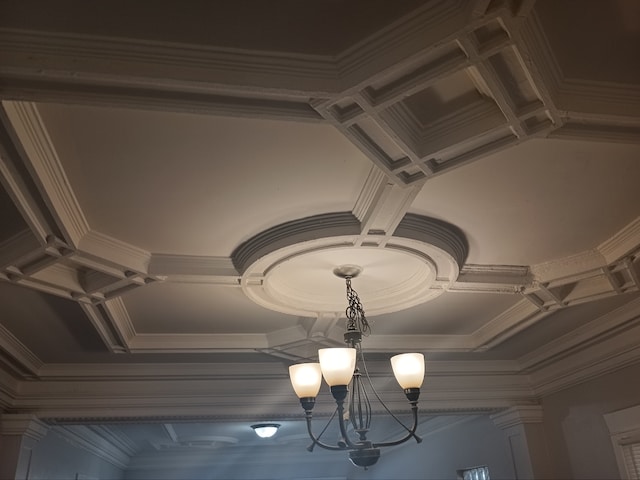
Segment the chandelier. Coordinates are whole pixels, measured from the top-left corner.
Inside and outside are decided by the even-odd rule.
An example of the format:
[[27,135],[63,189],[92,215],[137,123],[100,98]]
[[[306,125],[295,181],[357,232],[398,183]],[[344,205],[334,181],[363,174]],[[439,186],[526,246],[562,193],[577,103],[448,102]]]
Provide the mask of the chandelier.
[[[419,353],[407,353],[394,356],[390,359],[395,378],[403,390],[410,404],[413,418],[412,427],[405,426],[389,409],[375,391],[367,370],[361,344],[362,337],[368,335],[371,330],[357,292],[351,287],[351,280],[361,272],[361,268],[353,265],[345,265],[336,268],[333,273],[346,281],[347,306],[346,311],[347,322],[344,337],[347,348],[325,348],[318,351],[319,363],[307,363],[292,365],[289,369],[291,382],[304,410],[308,433],[312,441],[307,451],[312,452],[315,446],[334,451],[348,451],[351,462],[355,465],[366,469],[377,462],[380,456],[380,448],[399,445],[413,438],[419,443],[423,440],[416,434],[418,419],[418,400],[424,377],[424,356]],[[367,437],[372,422],[372,412],[368,390],[372,391],[387,413],[406,430],[406,434],[397,440],[385,442],[372,442]],[[312,412],[323,378],[329,386],[337,407],[329,422],[319,435],[314,435],[312,427]],[[320,439],[335,417],[338,423],[340,436],[335,445],[325,443]],[[347,432],[350,425],[353,429],[354,435]]]

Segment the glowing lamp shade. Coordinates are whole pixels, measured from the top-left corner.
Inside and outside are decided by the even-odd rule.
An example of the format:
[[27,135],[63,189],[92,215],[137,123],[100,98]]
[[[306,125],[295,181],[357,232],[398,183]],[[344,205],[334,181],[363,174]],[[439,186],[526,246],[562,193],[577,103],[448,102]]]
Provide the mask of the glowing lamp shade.
[[294,391],[299,398],[303,398],[316,397],[320,389],[322,379],[322,375],[319,363],[305,363],[290,366],[289,369],[290,378]]
[[348,385],[351,381],[355,369],[356,357],[356,348],[328,348],[318,350],[320,366],[324,378],[326,382],[330,387],[340,385]]
[[279,424],[271,423],[266,423],[264,424],[260,424],[252,425],[251,428],[253,428],[256,434],[261,438],[270,438],[276,434],[280,426]]
[[395,377],[402,389],[416,388],[420,388],[424,379],[425,370],[424,355],[419,353],[407,353],[394,356],[390,359]]

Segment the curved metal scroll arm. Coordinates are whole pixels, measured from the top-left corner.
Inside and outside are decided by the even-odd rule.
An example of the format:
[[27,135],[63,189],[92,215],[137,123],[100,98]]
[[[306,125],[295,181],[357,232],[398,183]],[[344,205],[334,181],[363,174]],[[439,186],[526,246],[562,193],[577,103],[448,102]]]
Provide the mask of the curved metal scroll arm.
[[398,445],[407,441],[411,438],[414,437],[417,443],[421,443],[423,439],[415,433],[417,428],[418,422],[418,411],[417,402],[411,402],[411,408],[413,416],[413,424],[411,428],[406,427],[402,422],[401,424],[407,431],[406,435],[400,439],[394,441],[386,442],[374,443],[372,447],[385,447]]

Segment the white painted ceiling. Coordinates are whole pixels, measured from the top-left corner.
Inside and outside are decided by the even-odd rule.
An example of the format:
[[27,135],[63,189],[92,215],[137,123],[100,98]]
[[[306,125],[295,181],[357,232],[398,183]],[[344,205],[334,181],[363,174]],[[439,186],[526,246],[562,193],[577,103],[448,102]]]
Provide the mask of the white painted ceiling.
[[[32,412],[52,422],[185,421],[221,419],[241,429],[253,421],[298,419],[303,414],[287,384],[286,366],[314,355],[319,345],[341,345],[345,286],[331,271],[341,264],[359,264],[364,272],[352,282],[369,313],[374,332],[363,342],[381,379],[388,375],[381,361],[397,351],[422,351],[429,362],[422,407],[427,411],[492,411],[517,402],[529,402],[557,386],[552,367],[562,372],[558,359],[608,337],[636,318],[640,270],[640,9],[635,1],[334,1],[202,2],[189,10],[155,2],[65,2],[0,2],[1,189],[0,194],[0,358],[8,394],[0,399],[3,410]],[[130,438],[133,453],[155,444],[134,428],[121,427],[118,438]],[[179,437],[198,437],[196,422],[182,434],[159,436],[181,449]],[[213,435],[242,445],[241,435],[227,431]],[[500,399],[490,392],[501,381]]]

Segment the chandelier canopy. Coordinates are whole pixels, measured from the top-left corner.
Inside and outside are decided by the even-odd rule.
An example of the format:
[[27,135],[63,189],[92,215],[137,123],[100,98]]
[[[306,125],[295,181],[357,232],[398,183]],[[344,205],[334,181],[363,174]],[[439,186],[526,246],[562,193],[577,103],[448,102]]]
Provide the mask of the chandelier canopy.
[[[398,445],[414,438],[419,444],[422,440],[416,433],[418,418],[418,409],[417,405],[425,369],[424,356],[419,353],[408,353],[397,355],[391,358],[391,364],[396,379],[403,390],[410,404],[414,422],[411,427],[405,426],[386,406],[375,390],[367,371],[361,344],[362,338],[370,333],[371,329],[357,293],[351,286],[351,280],[361,272],[361,268],[354,265],[344,265],[334,269],[334,275],[345,279],[347,300],[346,316],[347,322],[344,337],[347,348],[325,348],[318,351],[319,362],[292,365],[289,369],[291,382],[305,412],[308,433],[312,441],[307,450],[312,451],[315,446],[334,451],[348,451],[350,460],[357,466],[366,468],[376,463],[380,456],[380,448]],[[317,436],[312,431],[312,411],[322,383],[322,377],[329,386],[337,405],[336,410],[329,423],[336,417],[341,435],[335,445],[327,444],[320,440],[327,427]],[[387,412],[406,430],[406,435],[394,441],[382,442],[372,442],[367,437],[372,422],[372,412],[368,390],[371,390]],[[355,433],[354,439],[348,432],[349,423]]]

